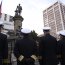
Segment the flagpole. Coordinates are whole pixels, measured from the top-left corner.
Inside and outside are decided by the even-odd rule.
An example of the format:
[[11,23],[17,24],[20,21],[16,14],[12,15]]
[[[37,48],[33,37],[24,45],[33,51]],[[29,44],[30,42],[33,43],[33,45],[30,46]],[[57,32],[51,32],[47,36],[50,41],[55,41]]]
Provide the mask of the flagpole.
[[0,4],[4,1],[2,0],[1,0]]
[[2,9],[2,0],[1,0],[0,7],[0,17],[1,19]]

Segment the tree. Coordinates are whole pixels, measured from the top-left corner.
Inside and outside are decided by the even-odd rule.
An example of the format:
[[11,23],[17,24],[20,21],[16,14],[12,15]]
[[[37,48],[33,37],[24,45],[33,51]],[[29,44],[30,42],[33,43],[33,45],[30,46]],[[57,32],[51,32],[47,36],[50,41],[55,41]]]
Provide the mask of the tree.
[[31,33],[31,38],[35,40],[36,42],[37,38],[37,33],[33,30]]

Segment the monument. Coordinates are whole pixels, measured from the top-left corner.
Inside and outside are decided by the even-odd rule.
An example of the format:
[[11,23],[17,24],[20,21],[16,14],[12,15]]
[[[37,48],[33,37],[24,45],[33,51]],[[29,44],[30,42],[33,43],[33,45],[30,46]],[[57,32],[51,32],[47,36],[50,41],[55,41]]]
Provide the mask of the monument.
[[22,6],[19,4],[16,9],[15,12],[15,16],[13,17],[14,25],[14,31],[16,35],[19,34],[21,27],[22,29],[22,25],[23,17],[21,16],[22,10]]
[[[13,18],[14,24],[14,31],[9,31],[8,34],[9,35],[8,40],[8,50],[9,48],[8,53],[9,64],[13,65],[12,64],[12,62],[13,60],[15,59],[11,57],[13,56],[11,56],[13,52],[14,45],[16,41],[16,39],[22,38],[22,36],[20,34],[22,26],[23,17],[21,16],[22,10],[22,6],[19,4],[16,9],[15,12],[15,14]],[[12,61],[11,59],[12,59],[13,59]],[[20,36],[21,36],[21,37],[20,38]]]

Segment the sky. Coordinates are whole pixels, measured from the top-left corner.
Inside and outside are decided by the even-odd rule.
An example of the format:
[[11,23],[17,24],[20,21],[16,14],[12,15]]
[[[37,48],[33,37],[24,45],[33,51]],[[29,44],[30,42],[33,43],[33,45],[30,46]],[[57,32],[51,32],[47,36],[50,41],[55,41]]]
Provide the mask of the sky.
[[43,34],[43,31],[42,30],[44,26],[43,19],[43,10],[44,10],[57,1],[61,1],[61,2],[65,4],[64,1],[65,3],[65,0],[4,0],[0,0],[0,3],[2,1],[2,13],[3,13],[14,16],[15,15],[15,11],[18,4],[21,4],[22,8],[22,12],[21,15],[24,19],[22,23],[22,28],[27,28],[33,30],[35,30],[38,35]]

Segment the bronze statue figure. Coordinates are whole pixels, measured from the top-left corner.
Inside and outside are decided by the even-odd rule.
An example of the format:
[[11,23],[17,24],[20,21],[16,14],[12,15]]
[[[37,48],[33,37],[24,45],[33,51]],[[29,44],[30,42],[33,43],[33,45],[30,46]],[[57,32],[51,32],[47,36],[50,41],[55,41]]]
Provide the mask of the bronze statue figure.
[[16,9],[15,11],[15,15],[21,15],[22,7],[19,5],[21,4],[19,4]]

